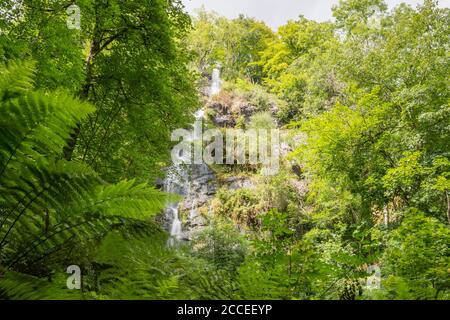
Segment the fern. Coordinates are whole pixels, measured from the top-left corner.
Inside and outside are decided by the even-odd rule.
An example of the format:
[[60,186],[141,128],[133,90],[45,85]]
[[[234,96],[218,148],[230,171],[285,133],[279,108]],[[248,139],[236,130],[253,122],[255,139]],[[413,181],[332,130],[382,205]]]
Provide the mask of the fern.
[[[110,230],[123,226],[138,225],[138,221],[145,221],[163,208],[169,199],[167,195],[145,184],[137,184],[134,180],[108,184],[101,180],[93,170],[84,164],[62,160],[62,151],[74,127],[90,113],[94,111],[93,106],[74,99],[63,93],[46,93],[32,90],[33,62],[12,62],[5,66],[0,67],[0,263],[0,269],[36,273],[34,266],[47,260],[55,253],[71,246],[80,246],[85,242],[104,237]],[[0,287],[8,297],[17,297],[12,290],[14,281],[19,281],[20,277],[15,274],[14,278],[0,279]],[[31,288],[26,280],[21,288]]]
[[77,207],[72,209],[66,208],[67,212],[73,211],[82,212],[98,213],[110,216],[120,216],[126,218],[141,219],[145,219],[158,212],[165,207],[168,201],[174,201],[178,198],[173,195],[163,195],[160,191],[148,186],[146,183],[138,184],[133,180],[124,180],[116,184],[110,185],[98,185],[94,193],[90,195],[86,193],[80,201],[76,203]]
[[0,67],[0,86],[1,90],[0,97],[0,101],[5,101],[12,98],[16,97],[21,94],[30,90],[33,88],[33,76],[35,72],[35,63],[32,61],[11,61],[7,67]]
[[48,96],[40,92],[31,92],[14,99],[3,102],[0,108],[0,121],[2,130],[0,134],[0,178],[5,180],[12,174],[17,173],[17,170],[21,170],[21,166],[28,166],[30,161],[39,161],[38,165],[46,166],[53,159],[42,156],[58,155],[76,123],[85,117],[94,110],[92,106],[74,100],[63,94],[55,96]]
[[166,238],[163,233],[155,234],[145,237],[139,237],[127,238],[117,233],[110,233],[100,248],[95,262],[109,267],[99,273],[98,284],[100,294],[109,298],[118,299],[154,299],[187,298],[181,289],[179,279],[183,273],[181,260],[176,257],[176,252],[166,247]]
[[79,300],[85,298],[82,292],[75,290],[70,290],[65,287],[65,278],[59,279],[53,283],[43,279],[21,273],[13,272],[8,272],[0,278],[0,299],[29,300],[37,300],[41,299],[52,300]]

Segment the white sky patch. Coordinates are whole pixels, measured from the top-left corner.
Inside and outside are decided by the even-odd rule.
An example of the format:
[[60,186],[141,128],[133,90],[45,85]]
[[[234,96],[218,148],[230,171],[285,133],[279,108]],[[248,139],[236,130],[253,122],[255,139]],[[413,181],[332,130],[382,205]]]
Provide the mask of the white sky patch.
[[[337,4],[340,0],[182,0],[188,12],[192,14],[197,9],[203,6],[209,11],[213,10],[220,14],[229,18],[236,18],[241,14],[261,20],[271,27],[275,30],[280,26],[285,24],[289,20],[296,20],[300,15],[304,15],[306,18],[322,22],[332,19],[332,14],[331,9],[333,5]],[[423,0],[385,0],[391,9],[400,3],[404,2],[415,7],[418,4],[423,3]],[[450,8],[450,0],[439,0],[439,6]]]

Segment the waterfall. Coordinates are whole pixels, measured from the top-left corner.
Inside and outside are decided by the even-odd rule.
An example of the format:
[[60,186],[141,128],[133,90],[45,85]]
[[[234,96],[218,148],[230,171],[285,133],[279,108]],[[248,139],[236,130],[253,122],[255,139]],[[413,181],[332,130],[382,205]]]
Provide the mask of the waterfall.
[[173,218],[173,220],[170,234],[172,238],[176,239],[177,240],[181,240],[182,234],[182,224],[180,220],[179,219],[178,212],[178,208],[172,208]]
[[[188,174],[187,169],[180,165],[175,165],[170,167],[165,181],[164,186],[165,191],[169,193],[173,193],[181,195],[185,195],[188,191],[189,188],[187,183],[188,179]],[[170,237],[168,243],[169,247],[175,245],[177,241],[179,241],[183,238],[183,234],[182,223],[179,217],[178,203],[170,203],[167,207],[165,211],[167,219],[170,223]]]
[[[168,169],[165,181],[164,182],[164,190],[169,193],[177,194],[183,196],[189,196],[193,197],[189,219],[194,219],[197,215],[197,201],[195,197],[191,172],[193,167],[188,165],[180,164],[178,165],[173,165]],[[187,238],[184,233],[182,223],[179,216],[179,211],[178,209],[179,203],[169,203],[165,211],[166,217],[170,224],[168,229],[170,232],[170,237],[168,243],[169,246],[173,246],[179,241]],[[194,113],[194,115],[196,121],[204,118],[204,111],[201,109]],[[188,157],[191,155],[182,155]],[[193,140],[197,139],[193,136]]]
[[[199,213],[199,209],[211,196],[215,191],[214,187],[209,183],[215,176],[206,164],[189,165],[183,164],[173,165],[168,168],[166,178],[164,182],[164,190],[169,193],[173,193],[183,196],[184,200],[180,203],[171,203],[166,206],[165,213],[166,228],[170,233],[170,237],[168,241],[168,246],[173,246],[182,241],[189,240],[193,229],[201,227],[203,219]],[[219,93],[221,84],[219,66],[213,70],[210,91],[211,96]],[[179,206],[189,211],[189,217],[184,230],[179,214]],[[205,116],[204,110],[201,109],[194,113],[195,121],[202,120]],[[193,142],[201,138],[194,134],[191,138]],[[183,155],[183,157],[189,157],[192,155]],[[195,123],[191,125],[195,129]]]
[[200,120],[204,118],[205,113],[203,109],[199,109],[201,110],[196,111],[194,115],[196,120]]
[[219,68],[215,68],[213,71],[212,75],[212,79],[210,91],[210,95],[212,96],[218,94],[220,91],[221,82],[220,77],[220,70]]

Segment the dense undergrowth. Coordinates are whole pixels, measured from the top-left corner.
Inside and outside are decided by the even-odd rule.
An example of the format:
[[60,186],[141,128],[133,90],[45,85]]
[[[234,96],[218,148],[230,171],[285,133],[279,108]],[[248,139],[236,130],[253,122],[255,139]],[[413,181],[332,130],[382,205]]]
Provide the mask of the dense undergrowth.
[[[335,21],[320,23],[301,17],[273,31],[262,22],[242,16],[233,20],[202,11],[191,21],[177,0],[127,1],[77,0],[84,19],[80,30],[66,28],[66,6],[49,1],[4,1],[0,6],[0,299],[450,299],[450,176],[449,33],[450,11],[429,0],[416,8],[400,5],[389,12],[382,0],[345,0],[333,9]],[[192,242],[167,247],[167,235],[155,218],[173,197],[152,186],[170,163],[170,132],[176,128],[188,126],[197,107],[204,107],[210,127],[250,129],[283,128],[285,146],[278,175],[263,176],[259,165],[212,166],[220,188],[201,211],[210,223]],[[210,99],[196,94],[219,63],[225,80],[220,93]],[[83,273],[80,291],[67,289],[67,266],[79,265]],[[231,187],[229,180],[243,182],[239,188]],[[375,286],[368,285],[368,278],[375,281]]]

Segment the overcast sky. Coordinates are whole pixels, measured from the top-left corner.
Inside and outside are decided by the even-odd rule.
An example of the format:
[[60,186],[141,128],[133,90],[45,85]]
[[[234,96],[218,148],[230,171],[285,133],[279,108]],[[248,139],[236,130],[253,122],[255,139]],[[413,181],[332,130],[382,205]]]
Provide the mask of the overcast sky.
[[[250,17],[253,17],[263,21],[274,29],[276,29],[291,19],[297,19],[299,15],[303,15],[307,18],[319,21],[324,21],[329,20],[332,16],[331,9],[333,4],[337,4],[340,0],[182,0],[185,5],[188,12],[192,13],[198,8],[204,5],[207,10],[213,10],[224,16],[230,18],[234,18],[242,13]],[[424,2],[421,0],[384,0],[391,8],[402,2],[414,5]],[[440,0],[439,2],[441,7],[450,7],[450,0]]]

